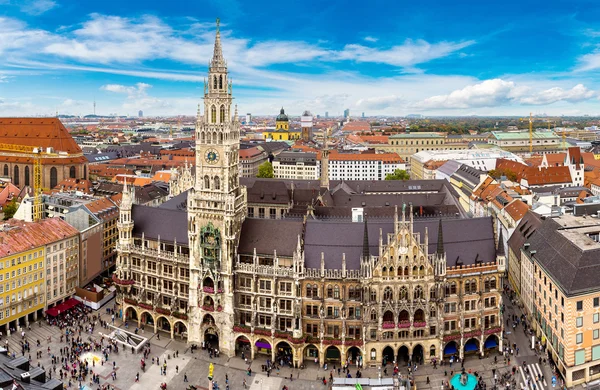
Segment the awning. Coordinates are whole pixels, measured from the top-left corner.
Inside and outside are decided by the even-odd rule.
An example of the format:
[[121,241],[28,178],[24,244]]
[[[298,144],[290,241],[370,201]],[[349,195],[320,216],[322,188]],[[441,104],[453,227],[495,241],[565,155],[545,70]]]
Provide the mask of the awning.
[[444,354],[447,355],[453,354],[457,352],[456,345],[453,343],[448,345],[444,348]]
[[271,349],[271,345],[269,343],[265,342],[258,341],[255,343],[256,347],[266,349]]
[[464,348],[465,352],[476,351],[477,351],[478,348],[476,343],[474,342],[468,342],[470,343],[466,343]]
[[490,338],[485,341],[484,346],[486,348],[494,348],[498,345],[495,338]]
[[78,300],[74,298],[70,298],[70,299],[54,307],[47,310],[46,309],[46,314],[52,317],[56,317],[60,314],[65,312],[82,303]]

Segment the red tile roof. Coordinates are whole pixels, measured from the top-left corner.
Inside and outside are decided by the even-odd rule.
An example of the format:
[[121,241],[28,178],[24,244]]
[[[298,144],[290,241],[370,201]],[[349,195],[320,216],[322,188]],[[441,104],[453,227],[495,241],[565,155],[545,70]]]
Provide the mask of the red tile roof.
[[61,219],[57,217],[43,220],[39,222],[32,223],[12,219],[4,223],[4,228],[0,232],[0,258],[36,248],[45,245],[70,237],[77,236],[80,232]]
[[87,194],[91,194],[92,183],[88,180],[68,178],[58,183],[57,186],[52,190],[61,191],[80,191]]
[[529,206],[525,203],[519,199],[516,199],[504,208],[504,209],[511,217],[514,221],[520,221],[527,212],[529,210]]
[[70,154],[77,154],[82,153],[81,149],[58,118],[0,118],[0,139],[2,143],[14,145],[20,145],[34,147],[52,148],[57,152],[66,152]]

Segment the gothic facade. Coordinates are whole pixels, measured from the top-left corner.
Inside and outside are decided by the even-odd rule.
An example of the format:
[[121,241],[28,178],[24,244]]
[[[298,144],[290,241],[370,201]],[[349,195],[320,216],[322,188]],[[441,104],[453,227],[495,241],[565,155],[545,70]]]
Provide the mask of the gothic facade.
[[[422,199],[421,213],[436,199],[446,211],[452,201],[449,193],[434,193],[435,181],[386,183],[385,190],[368,187],[374,183],[355,182],[360,191],[351,190],[352,185],[342,183],[329,190],[329,180],[292,183],[289,198],[285,183],[276,180],[252,183],[253,192],[250,209],[283,200],[294,209],[306,206],[306,216],[275,218],[247,215],[249,199],[246,187],[240,184],[238,164],[239,148],[239,126],[237,112],[232,113],[232,91],[217,29],[214,51],[204,89],[204,116],[199,115],[196,130],[196,161],[194,170],[187,168],[180,174],[171,194],[175,198],[158,207],[133,205],[133,189],[124,188],[120,212],[117,268],[113,279],[119,289],[118,300],[127,318],[197,345],[205,340],[228,356],[244,353],[252,359],[261,353],[273,358],[285,352],[297,366],[309,361],[351,362],[371,365],[404,360],[426,361],[451,355],[479,354],[501,345],[503,328],[500,315],[502,278],[505,270],[504,253],[497,252],[491,218],[419,218],[411,203]],[[375,217],[367,220],[361,207],[351,209],[361,214],[357,220],[330,220],[314,217],[336,201],[336,212],[350,208],[353,201],[369,204]]]

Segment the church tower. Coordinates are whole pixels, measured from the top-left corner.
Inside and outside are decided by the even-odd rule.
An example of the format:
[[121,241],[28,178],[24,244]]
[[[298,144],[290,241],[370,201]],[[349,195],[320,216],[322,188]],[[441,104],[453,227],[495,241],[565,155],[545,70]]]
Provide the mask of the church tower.
[[232,83],[228,79],[227,62],[223,59],[218,18],[213,57],[209,64],[208,80],[204,82],[204,117],[198,116],[196,127],[196,155],[195,184],[188,194],[188,234],[190,253],[189,327],[188,341],[192,343],[209,342],[213,347],[230,356],[235,353],[234,342],[231,338],[234,317],[233,304],[233,265],[242,225],[247,207],[246,190],[239,183],[238,159],[239,151],[239,121],[236,108],[232,119]]

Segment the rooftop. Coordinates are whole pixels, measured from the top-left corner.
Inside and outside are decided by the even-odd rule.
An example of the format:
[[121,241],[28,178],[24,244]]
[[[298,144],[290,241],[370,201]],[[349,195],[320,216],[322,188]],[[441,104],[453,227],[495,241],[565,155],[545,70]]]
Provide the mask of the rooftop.
[[33,147],[52,148],[57,152],[65,152],[69,154],[79,154],[83,152],[58,118],[0,118],[0,138],[4,144],[21,145]]
[[[505,132],[497,131],[492,131],[491,134],[492,134],[491,138],[495,138],[498,140],[529,140],[529,131],[509,131]],[[557,140],[561,138],[553,132],[549,131],[532,131],[532,139],[553,139]]]
[[393,139],[403,139],[408,138],[412,139],[423,138],[438,138],[442,139],[445,137],[437,133],[429,132],[417,132],[415,133],[404,133],[392,135],[388,138]]
[[24,222],[12,219],[0,225],[0,257],[11,255],[32,249],[73,236],[77,235],[78,231],[60,218],[50,218],[37,222]]

